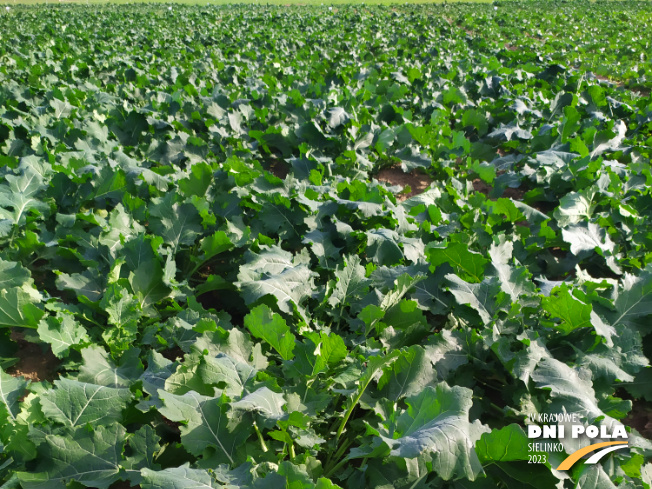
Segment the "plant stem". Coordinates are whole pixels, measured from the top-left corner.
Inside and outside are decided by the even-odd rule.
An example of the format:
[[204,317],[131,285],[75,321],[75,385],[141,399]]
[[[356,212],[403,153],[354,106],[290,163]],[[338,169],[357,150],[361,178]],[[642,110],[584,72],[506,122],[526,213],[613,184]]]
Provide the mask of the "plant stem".
[[258,438],[261,445],[261,450],[262,448],[263,452],[267,452],[268,448],[265,442],[259,429],[258,428],[256,423],[254,421],[253,425]]
[[410,487],[410,489],[414,489],[418,484],[420,482],[428,475],[427,471],[426,473],[415,481]]
[[336,452],[330,454],[327,459],[326,463],[324,465],[329,473],[332,469],[329,468],[332,462],[340,459],[348,447],[352,444],[352,440],[346,438],[342,443],[337,449]]
[[324,476],[328,478],[330,475],[336,472],[344,465],[349,461],[345,459],[342,459],[339,463],[334,466],[334,467],[324,474]]
[[372,380],[376,372],[392,361],[396,358],[396,352],[393,352],[385,357],[381,362],[372,367],[371,364],[362,377],[364,379],[364,383],[359,385],[357,395],[352,400],[351,404],[347,410],[338,429],[335,440],[335,444],[337,445],[345,426],[353,411],[357,405],[366,389]]
[[345,439],[335,453],[334,458],[335,459],[339,459],[350,445],[352,444],[352,441],[348,439]]
[[338,429],[336,436],[336,445],[339,440],[346,424],[353,411],[363,394],[367,387],[371,381],[372,376],[368,376],[368,379],[357,395],[352,401],[351,405],[347,410]]

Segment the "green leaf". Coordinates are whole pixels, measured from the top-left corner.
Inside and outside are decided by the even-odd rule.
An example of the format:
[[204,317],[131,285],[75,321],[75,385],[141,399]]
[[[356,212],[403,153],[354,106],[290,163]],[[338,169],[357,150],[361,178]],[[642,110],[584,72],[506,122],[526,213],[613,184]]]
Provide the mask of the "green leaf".
[[132,348],[123,353],[118,365],[113,361],[105,350],[99,346],[94,345],[81,350],[83,365],[81,366],[77,380],[87,383],[110,387],[121,388],[129,388],[143,372],[143,367],[139,358],[140,350],[136,348]]
[[275,246],[258,254],[249,251],[246,253],[247,263],[241,266],[236,285],[241,288],[243,297],[246,303],[250,304],[267,295],[273,295],[276,299],[280,310],[289,314],[293,313],[292,305],[299,307],[304,298],[308,297],[312,292],[314,273],[303,263],[296,263],[291,254]]
[[585,225],[574,225],[562,230],[562,237],[564,241],[570,244],[570,249],[573,254],[579,256],[582,252],[593,251],[597,248],[603,252],[612,253],[615,248],[615,244],[608,236],[605,229],[600,227],[594,223],[588,223]]
[[260,344],[254,344],[251,340],[250,336],[243,330],[235,328],[225,331],[219,328],[215,333],[206,333],[197,339],[194,345],[195,349],[208,351],[211,354],[216,354],[223,353],[240,363],[251,364],[254,368],[264,369],[267,365],[267,361],[261,352]]
[[[214,479],[208,471],[203,469],[192,469],[187,462],[184,466],[173,468],[167,468],[160,471],[156,471],[145,468],[142,471],[142,475],[143,481],[140,486],[144,489],[215,489],[224,488],[223,484]],[[229,486],[232,487],[242,487],[240,486]]]
[[626,273],[623,278],[620,286],[614,290],[613,301],[616,311],[609,314],[608,318],[610,323],[615,326],[621,324],[628,327],[637,328],[641,327],[640,320],[651,314],[652,314],[652,267],[648,266],[645,270],[641,271],[638,276]]
[[478,134],[481,136],[486,135],[488,127],[488,122],[485,114],[481,111],[474,109],[469,109],[464,111],[462,118],[462,124],[466,127],[470,126],[474,127],[478,130]]
[[291,332],[284,319],[279,315],[271,311],[268,306],[263,304],[252,309],[250,313],[244,318],[244,324],[254,337],[264,340],[285,360],[289,360],[293,358],[293,351],[295,344],[295,337]]
[[[617,330],[613,328],[609,331],[606,342],[595,346],[592,350],[586,353],[577,351],[577,364],[590,368],[593,374],[594,388],[598,388],[599,382],[604,382],[606,391],[610,390],[611,386],[618,381],[629,382],[634,381],[634,375],[649,365],[649,362],[643,351],[642,341],[640,335],[636,330],[625,327],[619,326]],[[597,333],[602,334],[597,329]]]
[[333,264],[337,263],[340,258],[341,247],[336,246],[333,242],[333,237],[334,233],[323,231],[318,228],[304,234],[303,242],[311,245],[311,250],[319,259],[321,265],[325,268],[332,268]]
[[461,279],[475,283],[481,282],[488,260],[478,253],[473,252],[469,250],[467,245],[455,242],[449,244],[444,247],[430,244],[427,246],[425,251],[427,258],[431,265],[430,270],[433,271],[439,266],[444,263],[450,264],[457,272]]
[[23,488],[28,489],[46,489],[59,488],[64,489],[70,481],[74,480],[89,487],[100,489],[106,489],[114,482],[120,478],[122,455],[125,437],[125,428],[119,424],[115,423],[109,426],[99,426],[91,431],[81,427],[63,434],[45,434],[43,443],[39,446],[38,465],[34,472],[17,472]]
[[579,192],[570,192],[561,198],[559,207],[554,212],[554,216],[560,228],[563,228],[569,225],[576,224],[591,218],[596,205],[594,201],[597,192],[594,188],[590,188]]
[[128,185],[125,173],[120,169],[115,171],[108,166],[102,167],[99,175],[95,178],[93,182],[96,188],[95,195],[95,199],[102,201],[102,200],[109,199],[115,201],[120,201],[127,190]]
[[158,397],[158,389],[164,389],[167,378],[173,373],[176,367],[176,363],[168,360],[160,354],[150,349],[147,359],[147,369],[141,374],[139,379],[142,383],[143,389],[150,397],[145,400],[140,402],[135,406],[140,410],[146,412],[153,406],[159,408],[163,405]]
[[444,481],[453,478],[465,477],[470,480],[475,480],[482,471],[482,467],[473,447],[482,434],[490,430],[477,421],[469,422],[469,411],[472,405],[472,391],[462,387],[450,387],[445,383],[439,383],[435,387],[427,386],[418,394],[406,398],[407,409],[391,420],[383,423],[388,430],[379,437],[391,448],[390,456],[410,459],[417,457],[432,468]]
[[357,387],[350,397],[346,400],[347,409],[339,426],[336,437],[336,442],[340,438],[351,414],[359,402],[362,396],[371,382],[378,377],[380,371],[386,366],[394,362],[399,357],[399,352],[395,350],[385,355],[375,355],[367,358],[367,365],[365,371],[360,377],[357,383]]
[[503,221],[506,220],[513,223],[518,221],[525,220],[525,217],[516,205],[511,199],[501,198],[492,203],[487,205],[491,210],[494,215],[488,222],[491,224],[499,224]]
[[212,452],[211,460],[218,463],[228,463],[232,465],[235,463],[235,453],[238,448],[247,438],[251,430],[251,424],[230,409],[226,397],[213,398],[200,395],[195,392],[191,391],[181,396],[159,390],[158,395],[165,405],[160,409],[160,413],[171,421],[184,423],[181,427],[181,440],[187,450],[195,456],[202,456],[210,448]]
[[0,257],[0,290],[4,290],[16,287],[21,287],[29,282],[31,277],[30,271],[23,267],[22,267],[20,263],[2,260]]
[[425,386],[430,385],[435,381],[437,376],[430,359],[423,347],[414,345],[409,348],[401,350],[399,355],[395,361],[385,369],[383,374],[378,381],[378,395],[390,399],[395,402],[406,396],[412,396],[421,392]]
[[375,229],[366,232],[367,240],[367,253],[374,263],[381,265],[394,265],[400,262],[403,257],[403,253],[401,249],[398,245],[399,239],[399,235],[394,231],[386,229]]
[[113,327],[107,327],[101,335],[113,351],[122,351],[128,348],[136,339],[139,330],[138,323],[143,313],[140,302],[125,288],[113,283],[106,290],[101,300],[100,305],[108,315],[108,321]]
[[5,425],[5,419],[11,422],[15,422],[19,411],[19,400],[22,396],[28,384],[24,379],[11,376],[0,369],[0,426]]
[[34,297],[34,293],[28,292],[21,288],[14,287],[6,290],[0,290],[0,327],[11,327],[36,328],[43,314],[42,310],[34,305],[41,300]]
[[346,255],[344,259],[345,266],[338,266],[334,274],[337,281],[331,294],[328,299],[328,304],[332,307],[339,306],[341,309],[354,300],[364,297],[369,289],[370,280],[365,276],[365,268],[361,265],[361,261],[359,257],[355,255]]
[[621,119],[615,123],[613,128],[616,132],[609,129],[602,130],[596,133],[593,143],[594,148],[590,155],[592,159],[606,152],[621,149],[620,146],[626,135],[627,131],[627,126]]
[[449,289],[459,304],[469,306],[477,312],[484,323],[487,324],[491,322],[500,305],[497,296],[501,288],[498,280],[494,277],[485,278],[480,284],[466,282],[454,274],[447,274],[445,277],[449,283]]
[[227,234],[223,231],[219,230],[212,235],[202,239],[200,243],[200,248],[203,253],[201,257],[201,261],[206,261],[217,255],[233,248],[234,246]]
[[469,354],[464,350],[467,348],[465,335],[457,331],[452,331],[445,329],[439,333],[432,336],[427,345],[424,346],[428,357],[436,370],[439,380],[445,380],[461,366],[469,362]]
[[581,126],[580,122],[581,120],[581,115],[575,107],[569,106],[564,107],[564,117],[562,121],[562,125],[561,136],[562,142],[567,142],[573,134],[579,130]]
[[551,357],[544,357],[539,362],[531,377],[540,389],[550,390],[550,396],[555,402],[552,407],[553,412],[562,412],[562,407],[568,412],[573,412],[586,417],[592,422],[596,418],[604,415],[598,407],[594,389],[590,380],[590,374],[587,370],[571,367]]
[[44,188],[43,177],[31,168],[27,168],[20,176],[12,175],[5,175],[6,184],[0,185],[0,208],[12,209],[12,212],[4,213],[0,212],[0,216],[5,216],[11,220],[13,224],[21,226],[25,224],[27,219],[27,214],[32,211],[42,213],[49,210],[49,205],[45,202],[37,198],[37,194]]
[[512,301],[517,302],[521,296],[532,296],[535,292],[535,286],[524,267],[516,267],[509,264],[512,259],[513,243],[509,241],[500,241],[492,244],[489,251],[492,266],[500,280],[500,286],[503,291],[509,295]]
[[50,108],[51,107],[55,110],[54,115],[56,119],[67,118],[71,114],[74,108],[69,102],[57,99],[53,99],[49,101]]
[[41,320],[38,325],[37,331],[40,339],[45,342],[51,345],[52,351],[58,358],[62,358],[68,352],[71,347],[81,345],[90,341],[85,328],[80,323],[76,321],[73,315],[58,313],[55,318],[51,316]]
[[174,394],[184,394],[192,390],[205,395],[214,395],[216,387],[222,389],[224,393],[230,397],[240,397],[246,387],[253,383],[253,379],[256,374],[256,370],[248,364],[237,361],[221,352],[214,358],[206,355],[202,352],[196,350],[184,358],[184,362],[164,382],[165,390]]
[[480,179],[486,182],[492,184],[496,177],[496,171],[495,167],[491,164],[486,162],[482,162],[474,161],[470,168],[469,168],[473,173],[477,174]]
[[180,246],[184,245],[188,246],[193,245],[197,237],[202,233],[201,218],[197,210],[194,205],[188,203],[180,204],[176,203],[172,204],[170,199],[153,199],[153,204],[150,211],[152,218],[150,222],[150,226],[151,230],[163,238],[165,243],[171,245],[174,255]]
[[58,290],[74,290],[78,297],[84,297],[93,303],[101,299],[103,293],[105,280],[100,277],[99,272],[95,269],[90,269],[80,273],[67,274],[65,273],[59,273],[56,282]]
[[500,124],[500,127],[496,129],[487,135],[487,137],[496,139],[502,141],[511,141],[517,139],[528,140],[533,138],[532,133],[519,127],[518,123],[508,125]]
[[138,297],[139,304],[141,308],[146,309],[168,297],[171,291],[164,283],[163,279],[164,275],[162,265],[157,261],[152,260],[141,263],[134,271],[129,273],[129,282],[135,295]]
[[50,419],[70,427],[82,426],[88,423],[92,425],[103,424],[110,425],[122,419],[122,413],[132,396],[129,390],[96,385],[65,378],[54,382],[55,387],[41,395],[40,400],[43,413]]
[[[160,465],[155,463],[155,459],[160,450],[159,443],[161,439],[150,425],[144,425],[133,434],[128,437],[128,444],[131,454],[122,464],[124,468],[130,471],[135,471],[146,468],[149,469],[159,469]],[[130,476],[130,482],[138,484],[141,480],[140,474]]]
[[201,161],[200,163],[196,163],[190,167],[190,172],[188,177],[178,181],[179,188],[186,197],[195,196],[203,197],[208,189],[212,181],[213,172],[209,165]]
[[339,107],[334,107],[328,110],[328,125],[333,129],[345,124],[350,120],[350,117],[343,108]]
[[495,429],[488,433],[483,434],[476,444],[475,449],[480,461],[484,465],[491,463],[506,462],[524,460],[528,460],[529,451],[528,448],[529,439],[521,426],[515,424],[511,424],[500,429]]
[[385,316],[385,311],[380,307],[373,304],[365,306],[359,314],[358,318],[363,321],[366,327],[365,330],[367,336],[371,332],[374,325],[381,319]]
[[427,320],[422,311],[418,309],[418,305],[416,301],[403,299],[397,304],[390,308],[384,317],[384,322],[395,330],[406,332],[419,326],[423,326],[427,330]]
[[574,489],[617,489],[617,486],[613,483],[601,464],[591,465],[584,464],[580,469],[577,483]]
[[625,385],[625,386],[630,393],[637,398],[642,398],[652,403],[652,367],[641,369],[634,379],[634,381]]
[[[203,357],[197,368],[197,372],[201,379],[202,383],[206,386],[214,385],[224,389],[227,396],[234,398],[242,396],[243,392],[251,388],[258,370],[254,367],[245,362],[233,358],[223,353],[219,353],[217,357]],[[166,386],[174,380],[174,375],[166,382]]]
[[271,422],[267,427],[272,427],[277,421],[284,417],[286,413],[282,409],[286,402],[282,394],[276,393],[266,387],[262,387],[254,392],[248,394],[238,401],[231,404],[233,408],[245,411],[255,412],[267,422]]
[[607,105],[607,100],[603,88],[598,85],[590,85],[587,90],[594,104],[599,107]]
[[419,273],[414,276],[411,276],[406,273],[402,273],[395,281],[394,288],[384,296],[380,304],[380,308],[385,311],[386,311],[399,304],[405,295],[420,282],[425,279],[425,275]]
[[591,305],[585,304],[572,295],[567,285],[563,284],[562,286],[553,289],[553,294],[542,299],[542,308],[551,315],[552,318],[561,318],[561,322],[554,327],[564,334],[568,334],[577,329],[591,326],[591,315],[592,309]]
[[330,368],[338,366],[347,356],[347,349],[343,339],[338,335],[334,333],[327,334],[322,332],[308,332],[303,334],[306,337],[303,342],[296,344],[294,366],[304,375],[310,378],[314,377],[320,373],[326,371]]
[[138,223],[131,214],[127,213],[122,204],[118,204],[110,213],[107,225],[99,238],[99,242],[109,248],[112,257],[115,257],[116,253],[123,247],[124,242],[137,235],[145,232],[145,228]]

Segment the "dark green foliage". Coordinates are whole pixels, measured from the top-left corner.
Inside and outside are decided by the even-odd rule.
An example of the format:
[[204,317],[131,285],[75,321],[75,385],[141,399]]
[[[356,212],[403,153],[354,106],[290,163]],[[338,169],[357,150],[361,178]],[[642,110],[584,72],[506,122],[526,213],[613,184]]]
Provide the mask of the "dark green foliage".
[[[108,487],[120,479],[147,489],[212,487],[275,488],[393,487],[400,488],[650,488],[652,443],[630,431],[631,453],[616,452],[601,466],[580,465],[565,476],[545,465],[527,465],[526,416],[573,412],[598,425],[620,423],[637,399],[650,399],[649,333],[652,310],[652,124],[649,3],[501,3],[494,5],[445,5],[304,7],[140,5],[19,7],[0,11],[0,368],[0,482],[25,488]],[[30,382],[4,372],[17,361],[12,329],[48,347],[61,361],[56,382]],[[380,170],[391,167],[425,173],[433,183],[422,193],[402,201],[401,189],[378,181]]]

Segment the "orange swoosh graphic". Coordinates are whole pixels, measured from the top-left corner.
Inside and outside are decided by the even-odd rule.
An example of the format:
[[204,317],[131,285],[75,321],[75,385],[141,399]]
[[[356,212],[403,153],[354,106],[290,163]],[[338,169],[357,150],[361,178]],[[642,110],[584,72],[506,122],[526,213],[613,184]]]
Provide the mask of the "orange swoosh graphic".
[[620,445],[627,444],[627,441],[620,441],[616,442],[604,442],[590,445],[586,447],[580,449],[576,451],[567,457],[555,470],[567,470],[572,467],[575,462],[585,455],[600,448],[615,445]]

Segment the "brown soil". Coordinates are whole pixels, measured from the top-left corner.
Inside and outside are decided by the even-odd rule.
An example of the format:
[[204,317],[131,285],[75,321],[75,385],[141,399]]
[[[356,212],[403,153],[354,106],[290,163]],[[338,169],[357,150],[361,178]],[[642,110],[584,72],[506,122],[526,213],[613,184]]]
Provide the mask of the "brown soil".
[[601,75],[594,74],[596,79],[597,79],[601,81],[605,81],[612,84],[617,87],[624,87],[624,83],[621,81],[608,77]]
[[162,416],[163,421],[174,433],[179,434],[180,434],[180,428],[181,424],[177,422],[174,422]]
[[288,164],[281,160],[274,160],[269,164],[268,171],[277,177],[281,179],[285,179],[289,172],[290,168]]
[[632,88],[631,91],[636,93],[643,97],[649,97],[651,93],[651,89],[646,87],[641,86],[637,86]]
[[520,201],[524,198],[524,196],[527,191],[527,190],[520,188],[513,188],[509,187],[504,190],[502,197]]
[[[626,88],[642,97],[649,97],[651,93],[651,89],[648,87],[638,85],[636,86],[631,86]],[[625,87],[624,82],[616,79],[601,75],[596,74],[595,78],[599,80],[608,82],[618,87]]]
[[652,439],[652,406],[650,403],[640,400],[634,400],[633,403],[632,409],[628,415],[622,420],[624,424],[635,429],[644,437],[648,439]]
[[414,170],[409,173],[405,173],[400,167],[389,167],[381,170],[376,177],[379,181],[387,183],[391,185],[399,185],[403,187],[410,186],[410,191],[401,193],[396,195],[397,201],[403,201],[411,197],[423,193],[433,181],[426,174],[419,173]]
[[59,377],[56,371],[60,361],[54,356],[49,347],[44,353],[41,345],[26,341],[22,332],[16,330],[12,330],[11,335],[11,339],[17,342],[19,346],[19,350],[16,354],[19,358],[18,362],[7,370],[7,373],[14,376],[21,376],[33,381],[39,381],[44,380],[51,381]]
[[183,350],[178,346],[174,346],[173,348],[161,352],[162,356],[171,361],[174,361],[180,358],[183,359],[183,358],[185,354]]
[[545,214],[548,214],[554,210],[557,206],[555,203],[546,201],[538,201],[530,203],[529,204],[530,206],[541,212]]
[[493,187],[482,180],[478,178],[477,178],[472,181],[472,183],[475,191],[479,192],[485,195],[486,197],[490,193],[493,188]]
[[[507,187],[503,192],[502,198],[508,198],[519,201],[523,200],[525,194],[528,191],[520,187],[516,188]],[[493,187],[482,180],[477,178],[472,181],[472,183],[475,191],[479,192],[487,196],[492,191]],[[490,200],[498,200],[494,198],[490,198]]]

